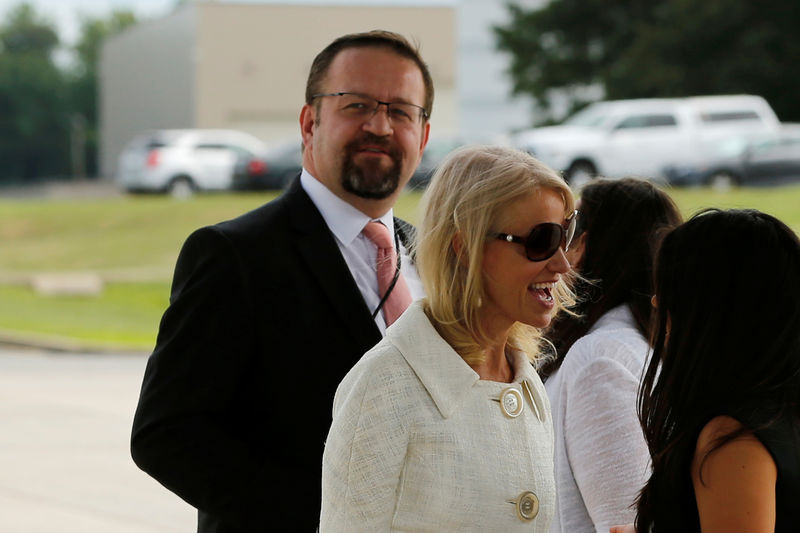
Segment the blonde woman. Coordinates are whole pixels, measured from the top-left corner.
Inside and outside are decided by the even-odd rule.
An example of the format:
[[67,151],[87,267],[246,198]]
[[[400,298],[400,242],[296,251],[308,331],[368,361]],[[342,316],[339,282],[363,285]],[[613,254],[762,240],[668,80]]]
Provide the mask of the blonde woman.
[[570,189],[555,172],[521,151],[499,147],[475,146],[458,149],[441,164],[424,196],[415,258],[427,297],[413,304],[387,331],[387,337],[367,353],[344,378],[336,393],[332,423],[323,458],[321,532],[473,532],[502,531],[546,532],[553,513],[555,494],[553,474],[553,431],[548,398],[532,364],[540,353],[541,328],[547,327],[555,313],[573,300],[561,277],[570,269],[565,255],[575,224],[574,200]]

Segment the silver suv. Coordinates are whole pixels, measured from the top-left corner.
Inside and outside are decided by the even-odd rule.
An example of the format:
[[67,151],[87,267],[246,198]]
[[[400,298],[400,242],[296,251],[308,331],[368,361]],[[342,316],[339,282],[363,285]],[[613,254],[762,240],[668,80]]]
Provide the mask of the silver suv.
[[178,197],[187,196],[197,191],[231,190],[234,167],[238,157],[263,152],[266,144],[251,135],[236,130],[214,129],[150,130],[138,135],[127,144],[120,154],[117,176],[117,180],[121,187],[130,192],[166,192]]
[[568,182],[575,186],[598,175],[612,178],[633,175],[661,181],[665,179],[663,172],[665,166],[690,164],[705,160],[718,142],[736,135],[779,131],[780,124],[773,110],[762,97],[751,95],[722,95],[681,98],[624,100],[599,102],[592,104],[560,125],[533,129],[519,133],[513,142],[553,168],[563,172]]

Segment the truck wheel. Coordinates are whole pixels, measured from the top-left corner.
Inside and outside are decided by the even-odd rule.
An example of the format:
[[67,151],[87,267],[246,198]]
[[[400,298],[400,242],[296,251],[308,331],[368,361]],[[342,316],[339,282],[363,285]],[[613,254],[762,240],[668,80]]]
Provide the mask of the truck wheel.
[[727,171],[717,171],[710,176],[708,180],[708,185],[714,190],[720,192],[726,192],[738,185],[738,181],[735,175]]
[[168,192],[173,198],[180,199],[185,199],[192,196],[196,190],[191,179],[187,176],[178,176],[171,181],[168,187]]
[[566,182],[572,187],[576,189],[593,179],[597,174],[597,170],[591,162],[585,161],[576,161],[568,168],[564,175]]

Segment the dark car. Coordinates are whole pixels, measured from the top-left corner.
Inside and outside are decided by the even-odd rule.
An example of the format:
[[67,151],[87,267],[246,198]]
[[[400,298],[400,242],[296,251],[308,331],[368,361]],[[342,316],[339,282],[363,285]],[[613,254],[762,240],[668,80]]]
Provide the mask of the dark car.
[[255,155],[243,155],[238,159],[234,168],[233,181],[233,190],[277,190],[284,189],[302,171],[302,155],[301,142],[293,140],[272,146],[262,152]]
[[668,167],[663,171],[669,183],[680,186],[705,185],[720,189],[743,185],[775,185],[800,180],[800,126],[783,126],[781,133],[742,137],[733,137],[723,142],[718,146],[717,155],[697,164],[677,165]]
[[509,141],[505,136],[488,134],[462,134],[458,135],[446,135],[430,139],[424,151],[419,165],[406,186],[411,189],[425,189],[440,162],[452,151],[462,146],[473,144],[489,144],[508,145]]

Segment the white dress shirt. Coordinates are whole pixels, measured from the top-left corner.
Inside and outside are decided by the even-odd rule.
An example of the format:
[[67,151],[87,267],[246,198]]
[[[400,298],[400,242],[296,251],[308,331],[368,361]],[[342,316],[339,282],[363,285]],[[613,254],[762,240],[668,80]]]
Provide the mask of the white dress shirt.
[[626,304],[605,312],[584,337],[578,339],[568,351],[560,368],[544,383],[552,406],[555,435],[555,467],[557,498],[556,513],[549,533],[608,533],[610,526],[633,523],[636,508],[630,507],[649,476],[649,454],[636,413],[636,399],[642,371],[650,352],[648,344],[636,328],[632,314]]
[[[511,361],[515,376],[512,384],[479,379],[478,374],[440,337],[417,300],[387,331],[386,337],[362,357],[339,385],[334,401],[334,413],[323,456],[322,485],[321,533],[480,533],[547,533],[555,502],[552,419],[544,386],[524,353],[514,353]],[[517,417],[505,415],[499,400],[509,395],[519,398]],[[539,499],[538,513],[523,505],[519,510],[516,501],[530,502],[529,490]],[[517,514],[527,512],[527,521]]]
[[[365,225],[372,220],[383,223],[389,230],[391,235],[395,235],[393,211],[391,209],[382,216],[376,219],[371,218],[337,196],[304,169],[301,174],[301,185],[319,211],[333,234],[344,259],[371,313],[377,308],[383,295],[379,293],[376,272],[377,246],[361,233]],[[406,281],[413,301],[424,295],[421,282],[404,245],[400,242],[401,271]],[[383,335],[387,327],[383,315],[380,311],[375,317],[375,321]]]

